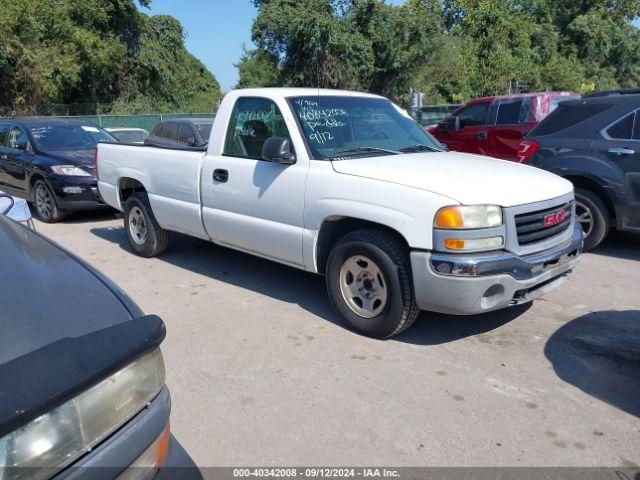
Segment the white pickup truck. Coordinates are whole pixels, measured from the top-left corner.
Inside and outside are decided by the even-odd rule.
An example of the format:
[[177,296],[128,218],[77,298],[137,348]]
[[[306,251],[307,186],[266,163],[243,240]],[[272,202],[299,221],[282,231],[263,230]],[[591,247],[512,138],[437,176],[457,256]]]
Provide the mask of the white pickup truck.
[[133,252],[146,258],[162,253],[167,247],[170,231],[179,232],[325,276],[328,294],[337,313],[353,330],[384,339],[407,329],[422,310],[464,315],[491,311],[530,301],[556,288],[581,259],[582,233],[576,226],[572,183],[540,169],[480,156],[447,152],[390,100],[370,94],[314,89],[254,89],[230,92],[220,105],[206,149],[175,149],[123,144],[99,144],[96,157],[100,193],[105,202],[124,213],[124,229]]

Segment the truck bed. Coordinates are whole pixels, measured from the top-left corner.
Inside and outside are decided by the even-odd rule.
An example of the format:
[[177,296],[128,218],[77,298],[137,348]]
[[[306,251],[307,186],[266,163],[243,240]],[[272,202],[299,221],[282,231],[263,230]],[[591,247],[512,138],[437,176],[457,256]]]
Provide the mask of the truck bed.
[[103,143],[98,146],[98,183],[100,192],[104,202],[120,211],[124,211],[124,206],[119,189],[131,178],[144,186],[156,218],[161,227],[205,239],[209,239],[201,221],[200,186],[200,174],[206,148],[200,147],[173,148],[124,143],[112,144]]

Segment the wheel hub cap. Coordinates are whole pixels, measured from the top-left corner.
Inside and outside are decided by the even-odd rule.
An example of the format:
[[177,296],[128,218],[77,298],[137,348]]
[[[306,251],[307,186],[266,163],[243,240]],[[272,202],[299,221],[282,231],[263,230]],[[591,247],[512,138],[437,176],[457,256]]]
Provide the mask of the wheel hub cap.
[[147,236],[147,229],[146,220],[143,213],[139,207],[134,207],[131,211],[129,217],[129,227],[131,236],[137,244],[142,245],[146,242]]
[[379,267],[370,259],[364,256],[358,255],[347,259],[342,266],[339,277],[342,296],[346,303],[353,312],[364,318],[373,318],[379,315],[384,309],[388,300],[388,292],[385,280]]

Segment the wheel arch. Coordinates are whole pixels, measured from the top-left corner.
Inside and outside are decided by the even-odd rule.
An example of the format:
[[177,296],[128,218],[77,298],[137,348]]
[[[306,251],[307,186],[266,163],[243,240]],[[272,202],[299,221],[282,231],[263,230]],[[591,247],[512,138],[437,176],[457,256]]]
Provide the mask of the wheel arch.
[[614,203],[607,189],[596,181],[586,176],[574,175],[567,175],[562,177],[572,182],[575,188],[579,188],[588,190],[599,196],[605,204],[613,222],[616,220],[616,211]]
[[314,259],[315,263],[316,271],[321,274],[325,274],[326,270],[326,264],[333,246],[343,237],[347,234],[356,230],[369,229],[375,229],[385,231],[395,237],[400,241],[409,249],[409,244],[407,240],[398,230],[383,224],[360,218],[348,216],[331,216],[324,219],[317,234]]
[[122,177],[118,179],[118,198],[120,203],[123,207],[129,197],[135,192],[148,192],[145,186],[140,180],[130,177]]

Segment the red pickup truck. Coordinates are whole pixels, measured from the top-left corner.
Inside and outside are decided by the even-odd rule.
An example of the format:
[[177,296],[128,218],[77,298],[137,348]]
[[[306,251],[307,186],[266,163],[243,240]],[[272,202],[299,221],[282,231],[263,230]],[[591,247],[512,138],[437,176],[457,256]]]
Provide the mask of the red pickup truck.
[[439,124],[428,127],[427,130],[451,150],[456,151],[481,154],[516,162],[518,149],[524,137],[563,101],[580,98],[579,94],[568,92],[547,92],[488,97],[475,99],[457,108]]

